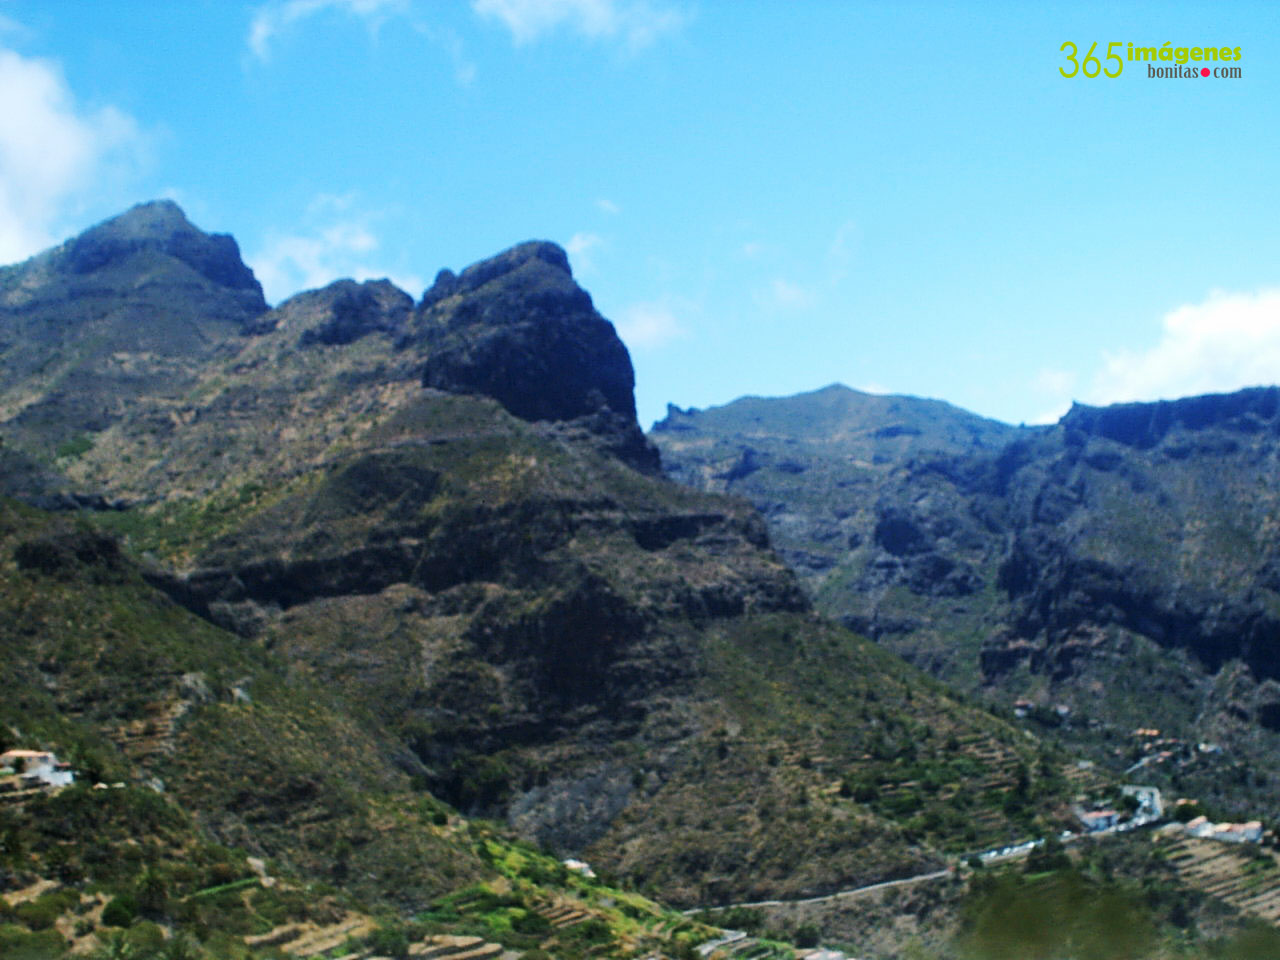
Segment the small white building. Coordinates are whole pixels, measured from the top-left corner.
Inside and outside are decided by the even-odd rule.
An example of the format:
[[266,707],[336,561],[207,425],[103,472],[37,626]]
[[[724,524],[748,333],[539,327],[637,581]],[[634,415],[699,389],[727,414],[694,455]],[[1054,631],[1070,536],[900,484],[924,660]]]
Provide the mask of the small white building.
[[1205,816],[1201,815],[1187,822],[1185,826],[1186,831],[1193,836],[1200,837],[1206,837],[1212,833],[1214,826]]
[[572,858],[562,860],[563,865],[570,870],[576,872],[585,877],[593,880],[597,875],[586,862]]
[[0,754],[0,765],[14,772],[19,772],[24,781],[58,787],[71,784],[75,778],[69,764],[58,761],[53,752],[22,749],[12,749]]
[[1186,824],[1185,831],[1194,836],[1232,843],[1257,843],[1262,841],[1263,830],[1261,822],[1256,820],[1243,823],[1212,823],[1203,816],[1199,816]]
[[1115,827],[1119,820],[1119,813],[1113,809],[1087,812],[1080,814],[1080,820],[1089,832],[1098,832]]
[[1213,839],[1234,843],[1260,842],[1262,837],[1262,827],[1260,821],[1252,821],[1245,823],[1224,823],[1215,825],[1212,835]]

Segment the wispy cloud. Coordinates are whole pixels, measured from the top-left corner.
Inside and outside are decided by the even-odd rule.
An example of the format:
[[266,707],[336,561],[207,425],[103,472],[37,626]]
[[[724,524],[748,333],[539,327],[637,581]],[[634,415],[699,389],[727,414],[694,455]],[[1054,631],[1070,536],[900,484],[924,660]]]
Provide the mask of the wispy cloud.
[[478,72],[476,64],[467,56],[461,39],[453,30],[440,30],[420,25],[415,28],[448,54],[453,66],[455,80],[460,86],[469,87],[475,80]]
[[106,183],[131,176],[146,155],[146,140],[134,118],[111,105],[88,111],[78,104],[59,66],[52,61],[25,57],[11,50],[0,48],[0,262],[17,261],[53,243],[58,229],[81,208],[101,198]]
[[574,274],[578,276],[588,276],[594,272],[595,265],[590,252],[603,244],[602,238],[594,233],[579,232],[574,234],[565,246],[566,253],[569,255]]
[[618,41],[634,52],[646,47],[664,35],[678,31],[688,21],[688,14],[683,10],[665,3],[652,3],[645,0],[473,0],[472,7],[478,15],[501,22],[508,30],[517,46],[530,43],[561,29],[568,29],[592,41]]
[[246,42],[253,56],[264,62],[270,59],[272,45],[286,30],[315,15],[330,11],[340,12],[363,20],[371,31],[376,32],[389,17],[406,13],[409,8],[408,0],[276,0],[254,10]]
[[597,208],[602,212],[609,215],[616,215],[620,213],[620,208],[617,204],[610,200],[605,198],[601,198],[596,201]]
[[659,348],[673,341],[688,336],[687,331],[683,328],[672,309],[667,304],[650,302],[634,304],[624,309],[616,323],[619,336],[632,349],[650,350]]
[[406,26],[419,34],[451,60],[455,81],[461,86],[470,86],[477,77],[477,65],[468,57],[461,37],[452,29],[435,26],[416,14],[411,0],[272,0],[254,10],[246,40],[248,50],[252,57],[263,64],[270,60],[275,43],[284,35],[310,18],[332,12],[363,22],[371,36],[376,36],[385,24],[395,18],[400,18]]
[[27,33],[27,30],[23,24],[3,14],[0,14],[0,33],[7,33],[17,35],[23,35]]
[[772,306],[786,310],[793,310],[802,309],[812,305],[814,301],[813,293],[805,287],[782,278],[775,278],[770,283],[766,299]]
[[359,281],[386,277],[416,298],[425,286],[420,276],[384,266],[380,254],[381,242],[372,229],[373,216],[358,210],[355,194],[319,196],[309,205],[300,228],[292,232],[269,234],[262,248],[247,259],[270,302],[276,303],[302,290],[318,288],[341,278],[351,278]]
[[853,265],[861,238],[861,234],[855,221],[849,220],[841,224],[835,233],[826,253],[826,260],[831,284],[837,284],[847,277]]
[[1095,378],[1087,399],[1098,404],[1143,400],[1167,399],[1208,392],[1223,392],[1280,381],[1280,289],[1265,289],[1252,293],[1214,293],[1201,303],[1180,306],[1163,317],[1160,340],[1145,351],[1120,351],[1104,354],[1102,369]]
[[1042,368],[1031,381],[1031,393],[1042,406],[1041,411],[1025,422],[1035,425],[1056,423],[1070,408],[1073,394],[1078,378],[1075,372],[1052,368]]

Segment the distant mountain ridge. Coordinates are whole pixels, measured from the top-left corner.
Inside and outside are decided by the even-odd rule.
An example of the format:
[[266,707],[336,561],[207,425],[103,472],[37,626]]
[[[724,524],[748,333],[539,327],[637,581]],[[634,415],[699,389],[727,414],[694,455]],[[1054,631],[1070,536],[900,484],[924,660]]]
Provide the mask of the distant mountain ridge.
[[818,573],[832,568],[854,543],[866,538],[868,512],[879,485],[901,464],[916,458],[1000,449],[1024,430],[977,416],[940,401],[862,393],[837,384],[790,398],[745,398],[705,411],[683,411],[671,405],[666,418],[655,424],[650,434],[660,447],[668,473],[677,481],[700,488],[746,495],[770,520],[777,547],[796,569]]
[[[1260,802],[1280,814],[1265,785],[1275,783],[1280,690],[1275,663],[1280,652],[1280,558],[1274,533],[1280,520],[1280,388],[1260,387],[1229,394],[1099,408],[1076,405],[1057,425],[1033,428],[993,427],[985,437],[947,441],[939,424],[976,422],[972,415],[916,398],[868,398],[834,388],[793,398],[743,400],[705,412],[675,412],[651,432],[672,475],[697,487],[747,495],[766,515],[775,544],[805,581],[819,609],[861,630],[930,672],[1007,704],[1015,700],[1067,707],[1078,720],[1066,730],[1081,746],[1131,751],[1130,730],[1157,727],[1182,740],[1228,745],[1233,773],[1197,762],[1178,772],[1179,784],[1242,810]],[[849,411],[832,421],[832,395],[843,396]],[[903,445],[895,450],[880,442],[884,432]]]

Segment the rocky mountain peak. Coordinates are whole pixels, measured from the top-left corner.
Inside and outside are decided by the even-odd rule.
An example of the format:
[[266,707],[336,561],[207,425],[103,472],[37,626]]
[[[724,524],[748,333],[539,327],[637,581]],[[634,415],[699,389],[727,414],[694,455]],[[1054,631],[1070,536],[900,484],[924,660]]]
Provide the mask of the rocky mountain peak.
[[459,276],[443,270],[418,307],[419,325],[428,353],[424,385],[454,392],[486,394],[498,400],[513,414],[529,421],[577,419],[606,409],[635,425],[634,376],[629,356],[611,323],[596,311],[589,295],[574,281],[565,251],[551,242],[530,241],[466,268]]
[[289,299],[264,320],[264,324],[283,324],[302,331],[298,339],[299,345],[304,347],[315,344],[330,346],[350,344],[372,333],[401,334],[414,306],[410,296],[385,279],[359,282],[343,278],[319,290],[307,291]]
[[214,284],[243,294],[246,309],[259,312],[267,309],[261,287],[248,266],[243,263],[237,243],[230,235],[204,233],[192,224],[178,205],[170,200],[159,200],[141,204],[90,229],[68,243],[64,249],[65,266],[72,274],[86,274],[117,264],[139,255],[167,255],[185,264]]
[[517,245],[495,256],[467,267],[459,277],[446,269],[440,271],[433,286],[424,297],[424,303],[432,303],[451,295],[473,291],[488,283],[523,269],[526,278],[541,276],[546,279],[549,271],[562,274],[572,284],[572,273],[566,252],[555,243],[547,241],[528,241]]
[[140,203],[120,214],[107,220],[85,233],[111,234],[122,238],[126,237],[141,241],[161,241],[180,233],[201,233],[188,219],[179,205],[170,199],[161,199]]

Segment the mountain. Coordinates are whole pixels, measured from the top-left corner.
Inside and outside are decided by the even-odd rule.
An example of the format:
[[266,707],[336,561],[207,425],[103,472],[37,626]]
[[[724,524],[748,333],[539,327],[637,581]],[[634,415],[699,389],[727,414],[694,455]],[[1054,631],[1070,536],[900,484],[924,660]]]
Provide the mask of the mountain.
[[231,237],[205,234],[191,225],[179,208],[167,200],[142,205],[24,263],[0,269],[0,365],[5,371],[0,389],[0,417],[9,440],[47,459],[73,454],[90,434],[100,432],[125,417],[133,399],[145,396],[179,397],[190,386],[191,361],[211,357],[237,340],[267,307],[259,285],[242,261]]
[[[651,433],[673,475],[695,486],[746,495],[766,514],[775,543],[801,575],[819,610],[867,633],[925,670],[1010,709],[1018,699],[1040,733],[1052,733],[1121,770],[1151,754],[1142,774],[1234,812],[1280,813],[1274,798],[1280,690],[1274,659],[1280,638],[1280,563],[1272,534],[1280,498],[1276,480],[1280,444],[1279,389],[1259,388],[1228,395],[1102,408],[1076,406],[1056,426],[1028,429],[993,424],[933,401],[863,396],[838,387],[779,400],[744,400],[705,412],[673,410]],[[1162,733],[1134,736],[1137,727]]]
[[[671,483],[635,419],[631,360],[554,243],[526,242],[456,273],[444,270],[418,302],[386,281],[340,281],[268,309],[230,239],[200,234],[171,203],[145,204],[1,275],[0,340],[15,360],[0,367],[0,432],[12,521],[7,595],[18,610],[40,601],[38,625],[13,632],[6,682],[40,702],[44,725],[13,717],[14,740],[51,746],[95,745],[125,783],[160,783],[199,836],[275,859],[300,877],[348,886],[366,902],[409,907],[488,875],[496,849],[460,836],[458,815],[489,817],[561,856],[580,855],[614,878],[681,905],[817,893],[937,868],[944,856],[1067,823],[1064,759],[853,633],[817,615],[748,502]],[[159,739],[150,752],[130,753],[138,735]]]
[[660,448],[669,476],[687,486],[747,496],[769,520],[775,544],[788,563],[799,571],[820,576],[860,543],[873,513],[878,490],[902,463],[917,457],[1001,449],[1019,430],[978,417],[940,401],[860,393],[838,384],[786,399],[747,397],[707,411],[683,410],[669,404],[667,417],[653,426],[652,437]]

